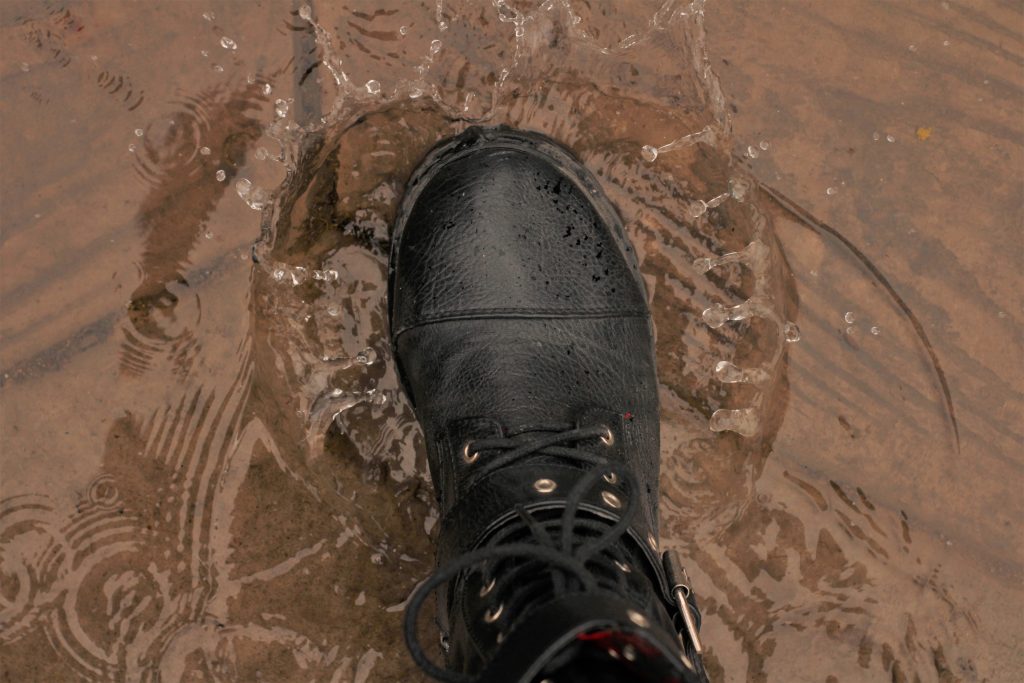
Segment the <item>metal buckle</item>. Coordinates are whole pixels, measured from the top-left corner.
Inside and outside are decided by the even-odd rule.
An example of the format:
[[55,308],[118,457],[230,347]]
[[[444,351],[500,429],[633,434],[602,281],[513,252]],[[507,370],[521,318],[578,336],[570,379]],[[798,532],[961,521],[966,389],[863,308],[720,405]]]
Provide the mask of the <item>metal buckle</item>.
[[692,644],[694,652],[698,655],[703,654],[703,647],[698,632],[695,619],[687,599],[691,592],[689,578],[679,560],[678,555],[675,550],[667,550],[663,553],[662,561],[667,576],[671,594],[685,625],[686,632]]

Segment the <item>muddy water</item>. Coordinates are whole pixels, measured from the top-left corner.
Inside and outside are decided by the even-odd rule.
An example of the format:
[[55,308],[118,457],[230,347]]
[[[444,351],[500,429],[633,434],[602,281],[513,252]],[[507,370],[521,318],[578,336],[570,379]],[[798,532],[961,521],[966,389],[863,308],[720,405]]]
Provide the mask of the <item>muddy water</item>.
[[545,132],[569,144],[594,172],[621,212],[641,260],[656,320],[662,407],[661,544],[681,550],[704,606],[709,668],[717,681],[1010,681],[1021,671],[1021,328],[1021,88],[1019,15],[999,6],[824,4],[552,3],[332,4],[170,3],[155,8],[124,4],[5,3],[0,9],[2,50],[2,453],[0,670],[12,681],[419,681],[399,639],[402,602],[431,568],[436,518],[419,430],[396,382],[386,341],[384,288],[390,222],[405,178],[435,141],[474,123],[515,125]]

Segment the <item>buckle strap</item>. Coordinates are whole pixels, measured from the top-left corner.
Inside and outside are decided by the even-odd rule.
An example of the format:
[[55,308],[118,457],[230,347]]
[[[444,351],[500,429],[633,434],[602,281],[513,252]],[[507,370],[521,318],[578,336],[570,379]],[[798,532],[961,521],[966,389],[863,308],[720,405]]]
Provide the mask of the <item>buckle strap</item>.
[[678,615],[683,627],[677,629],[679,638],[685,651],[696,660],[695,664],[703,671],[701,659],[704,650],[699,634],[701,616],[689,578],[675,550],[666,550],[662,556],[662,563],[675,611],[673,622]]

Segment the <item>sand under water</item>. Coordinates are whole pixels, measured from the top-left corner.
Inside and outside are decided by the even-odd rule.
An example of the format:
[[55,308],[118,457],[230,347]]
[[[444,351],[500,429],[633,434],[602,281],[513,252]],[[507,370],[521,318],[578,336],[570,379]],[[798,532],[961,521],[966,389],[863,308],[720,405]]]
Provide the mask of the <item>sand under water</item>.
[[639,257],[655,317],[662,408],[661,545],[680,551],[702,603],[708,667],[715,681],[1012,681],[1024,670],[1021,526],[1022,362],[1022,14],[1004,4],[749,3],[394,0],[374,3],[195,2],[162,4],[10,2],[0,6],[3,230],[0,245],[2,448],[0,463],[0,672],[10,681],[421,681],[400,640],[403,602],[432,567],[437,520],[419,428],[398,386],[387,342],[385,298],[390,226],[407,177],[436,141],[473,125],[512,125],[546,133],[573,148],[617,205]]

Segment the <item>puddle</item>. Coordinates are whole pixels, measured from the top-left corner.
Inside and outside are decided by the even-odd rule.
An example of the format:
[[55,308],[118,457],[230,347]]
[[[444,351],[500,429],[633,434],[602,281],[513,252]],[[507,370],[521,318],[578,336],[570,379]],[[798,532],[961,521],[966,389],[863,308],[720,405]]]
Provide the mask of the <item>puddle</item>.
[[[11,680],[166,681],[420,681],[400,641],[403,600],[431,569],[436,517],[419,428],[397,382],[387,342],[385,296],[390,227],[407,178],[434,143],[471,125],[507,125],[540,131],[571,146],[617,205],[637,251],[655,318],[662,407],[662,546],[680,549],[704,607],[707,665],[715,680],[986,680],[990,653],[978,647],[992,625],[958,589],[975,570],[941,528],[918,529],[912,502],[884,486],[864,489],[899,445],[944,455],[921,466],[926,482],[939,476],[967,439],[931,331],[877,265],[852,241],[751,173],[751,162],[776,153],[770,141],[741,142],[706,47],[705,15],[729,10],[700,2],[623,2],[611,7],[565,1],[394,2],[270,6],[181,4],[162,9],[25,3],[0,13],[12,51],[3,81],[15,92],[26,139],[43,137],[44,162],[33,168],[28,146],[5,140],[3,154],[26,170],[15,179],[35,192],[15,203],[4,232],[5,391],[0,641]],[[994,558],[989,586],[1020,574],[1013,556]],[[159,41],[139,27],[166,29]],[[863,367],[836,361],[854,353]]]

